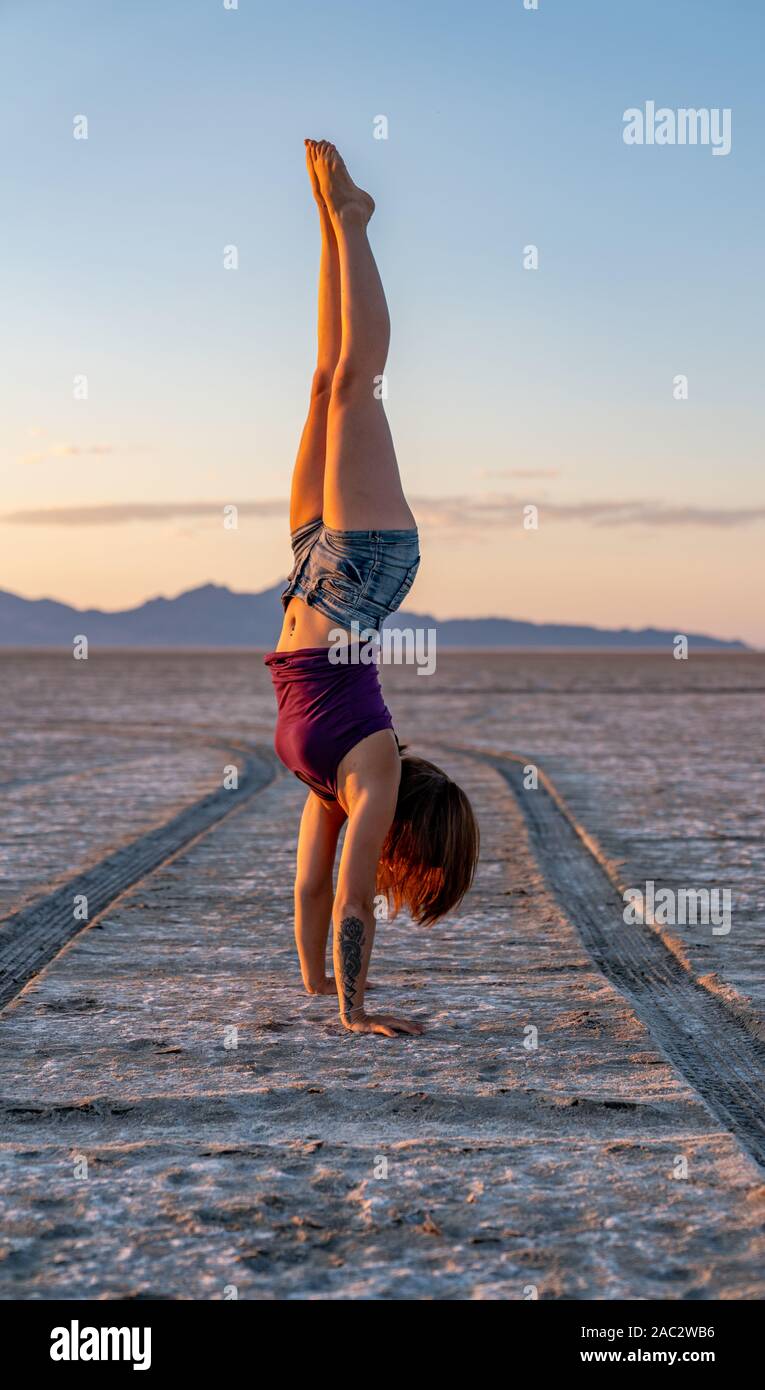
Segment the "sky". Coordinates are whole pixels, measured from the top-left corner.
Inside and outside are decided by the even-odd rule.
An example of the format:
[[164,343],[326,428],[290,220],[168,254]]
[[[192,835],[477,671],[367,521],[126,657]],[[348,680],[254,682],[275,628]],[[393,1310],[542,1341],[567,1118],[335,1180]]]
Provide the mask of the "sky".
[[[408,606],[443,617],[492,614],[532,620],[700,630],[765,646],[765,487],[761,450],[763,218],[761,60],[765,13],[759,0],[643,0],[636,6],[605,0],[475,0],[328,0],[324,3],[219,0],[0,0],[0,125],[4,165],[0,438],[0,589],[114,610],[211,582],[250,592],[278,582],[290,567],[286,498],[314,363],[319,231],[304,166],[303,137],[332,139],[378,206],[370,231],[393,318],[387,406],[405,486],[421,528],[423,563]],[[730,109],[731,152],[717,155],[710,144],[625,144],[625,110]],[[223,526],[223,506],[239,507],[238,528]],[[237,247],[238,269],[224,268],[224,247]],[[538,269],[526,269],[527,246],[537,247]]]

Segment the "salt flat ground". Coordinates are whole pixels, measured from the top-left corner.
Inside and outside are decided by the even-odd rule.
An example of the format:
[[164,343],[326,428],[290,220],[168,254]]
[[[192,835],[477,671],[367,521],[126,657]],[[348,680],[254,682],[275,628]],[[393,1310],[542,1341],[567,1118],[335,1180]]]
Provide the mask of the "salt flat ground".
[[[717,847],[717,863],[740,878],[746,908],[741,935],[753,940],[758,910],[747,870],[762,852],[753,808],[758,776],[747,740],[763,668],[713,665],[667,692],[645,666],[577,667],[578,658],[459,658],[440,661],[437,687],[397,669],[385,677],[400,734],[445,761],[472,793],[483,828],[483,854],[477,882],[460,914],[425,932],[405,920],[381,925],[375,955],[376,1003],[422,1016],[428,1030],[422,1039],[358,1038],[339,1029],[332,1000],[302,994],[291,939],[291,868],[302,789],[282,775],[137,882],[52,960],[1,1014],[0,1293],[8,1298],[239,1298],[759,1298],[763,1296],[763,1171],[662,1051],[625,996],[601,975],[530,844],[520,804],[497,769],[442,745],[535,752],[585,823],[626,871],[652,835],[662,864],[683,881],[703,835],[719,829],[718,790],[702,728],[738,729],[738,839]],[[226,738],[267,743],[273,716],[257,658],[218,652],[196,657],[112,655],[79,671],[52,654],[3,660],[15,698],[4,706],[4,911],[22,909],[82,868],[97,874],[104,857],[218,786]],[[758,979],[749,945],[730,950],[731,937],[698,944],[755,1030]],[[671,794],[647,796],[629,762],[652,758]],[[586,739],[576,730],[598,708]]]

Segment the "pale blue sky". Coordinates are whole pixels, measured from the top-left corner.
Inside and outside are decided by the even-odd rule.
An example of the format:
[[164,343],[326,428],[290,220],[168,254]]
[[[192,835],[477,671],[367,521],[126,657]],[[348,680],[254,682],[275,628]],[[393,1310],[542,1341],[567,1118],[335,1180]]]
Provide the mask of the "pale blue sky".
[[[412,604],[442,614],[491,612],[541,619],[697,627],[765,643],[761,606],[764,493],[756,401],[762,390],[762,7],[753,0],[644,0],[634,6],[599,0],[540,0],[536,13],[517,0],[284,3],[160,0],[4,1],[0,6],[4,230],[1,511],[33,513],[30,522],[0,521],[0,588],[114,608],[211,580],[244,590],[274,582],[286,569],[285,520],[249,517],[235,534],[182,514],[183,503],[285,499],[313,361],[318,234],[303,165],[303,136],[332,138],[379,206],[370,232],[389,295],[393,324],[388,406],[405,483],[421,507],[425,559]],[[732,153],[716,158],[709,147],[628,148],[622,141],[622,111],[651,99],[659,105],[732,108]],[[117,509],[98,525],[39,524],[41,510],[103,504]],[[175,502],[172,519],[118,523],[123,505]],[[617,525],[612,510],[593,515],[590,503],[649,502],[640,525]],[[519,522],[524,501],[540,506],[540,532],[524,533]],[[443,510],[443,497],[464,498],[462,529]],[[72,400],[75,373],[89,375],[88,402]],[[689,401],[672,400],[672,377],[689,376]],[[241,268],[223,271],[223,245],[237,244]],[[540,271],[523,270],[522,248],[539,246]],[[72,139],[73,116],[88,116],[89,140]],[[389,139],[373,139],[373,118],[388,116]],[[746,524],[731,513],[758,507],[761,519]]]

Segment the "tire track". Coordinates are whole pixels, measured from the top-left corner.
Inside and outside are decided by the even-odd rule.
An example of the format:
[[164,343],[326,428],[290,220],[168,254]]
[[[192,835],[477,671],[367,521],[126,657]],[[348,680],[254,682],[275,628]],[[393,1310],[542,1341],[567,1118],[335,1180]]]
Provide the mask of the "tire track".
[[549,777],[539,769],[539,785],[534,791],[523,788],[524,766],[532,760],[513,755],[502,756],[454,746],[451,751],[467,754],[496,768],[520,804],[539,867],[604,978],[626,997],[661,1049],[703,1100],[708,1110],[739,1142],[754,1160],[765,1168],[765,1048],[724,1000],[705,989],[672,951],[656,928],[643,924],[625,925],[620,885],[605,869],[585,831],[579,826]]
[[133,766],[138,762],[149,759],[155,754],[148,750],[143,753],[135,753],[130,756],[119,757],[107,762],[95,763],[80,768],[63,770],[0,781],[0,794],[21,789],[27,790],[44,786],[54,782],[77,781],[102,772],[110,773],[115,767]]
[[[163,864],[187,844],[247,802],[274,779],[279,768],[274,755],[266,747],[230,743],[222,744],[230,760],[238,754],[238,788],[229,790],[221,787],[186,807],[169,820],[138,837],[18,911],[0,920],[0,1010],[11,1001],[31,979],[76,935],[90,925],[120,895]],[[74,918],[74,898],[87,897],[88,920]]]

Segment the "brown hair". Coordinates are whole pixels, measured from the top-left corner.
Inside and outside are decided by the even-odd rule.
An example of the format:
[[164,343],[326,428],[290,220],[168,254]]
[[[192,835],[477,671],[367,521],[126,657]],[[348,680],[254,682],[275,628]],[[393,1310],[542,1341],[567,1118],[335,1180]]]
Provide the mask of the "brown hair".
[[401,778],[395,815],[382,850],[378,869],[377,890],[385,895],[394,916],[404,904],[418,924],[430,925],[459,903],[472,883],[479,855],[479,829],[470,801],[461,787],[434,764],[422,758],[406,754],[404,745],[399,745],[401,753]]

